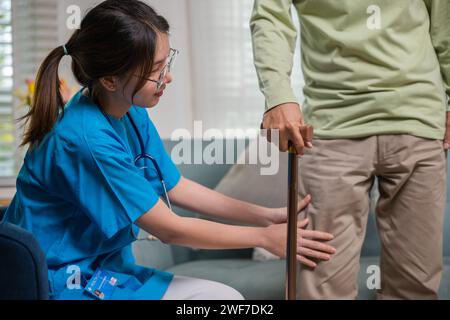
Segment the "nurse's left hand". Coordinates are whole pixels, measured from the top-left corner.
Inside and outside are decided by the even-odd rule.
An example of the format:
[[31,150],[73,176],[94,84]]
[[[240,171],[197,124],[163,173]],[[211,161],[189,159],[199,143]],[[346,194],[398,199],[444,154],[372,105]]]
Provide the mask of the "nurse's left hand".
[[[273,224],[277,224],[286,223],[287,221],[288,208],[287,207],[284,207],[280,208],[268,209],[269,211],[269,225]],[[305,198],[301,199],[298,203],[298,207],[297,212],[299,213],[307,207],[311,201],[312,200],[311,195],[307,195]]]

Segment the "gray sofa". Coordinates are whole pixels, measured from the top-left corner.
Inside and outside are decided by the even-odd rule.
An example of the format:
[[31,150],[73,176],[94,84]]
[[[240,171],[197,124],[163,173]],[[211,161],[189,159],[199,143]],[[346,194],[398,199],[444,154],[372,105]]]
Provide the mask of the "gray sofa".
[[[133,248],[137,263],[166,270],[175,274],[213,280],[225,283],[233,287],[243,294],[246,299],[284,299],[285,267],[285,260],[256,261],[252,259],[253,249],[237,250],[198,250],[175,246],[171,246],[156,242],[141,241],[135,243]],[[184,176],[232,197],[271,207],[280,207],[286,205],[287,166],[287,157],[285,153],[281,156],[279,174],[272,176],[260,176],[258,165],[180,165],[179,168]],[[367,283],[371,278],[371,271],[370,266],[378,265],[378,257],[380,248],[373,211],[371,211],[368,222],[366,236],[361,255],[361,268],[358,276],[359,294],[358,299],[374,299],[376,290],[368,287]],[[450,206],[448,206],[445,222],[444,260],[445,264],[443,277],[440,289],[440,299],[450,299]],[[186,216],[196,216],[198,214],[174,207],[178,214]],[[167,141],[166,146],[169,152],[175,146],[173,142]]]

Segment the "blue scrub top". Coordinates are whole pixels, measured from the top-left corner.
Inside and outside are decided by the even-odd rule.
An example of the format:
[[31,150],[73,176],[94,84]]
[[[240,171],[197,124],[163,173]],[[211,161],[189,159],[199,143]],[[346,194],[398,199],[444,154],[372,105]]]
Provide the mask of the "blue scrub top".
[[[139,141],[127,116],[119,120],[107,114],[110,122],[95,104],[80,91],[67,103],[64,114],[38,147],[27,153],[17,179],[17,192],[5,215],[5,219],[28,230],[34,234],[46,255],[48,267],[50,293],[51,299],[93,299],[82,290],[97,268],[108,271],[119,280],[112,299],[161,299],[173,278],[172,274],[136,265],[131,250],[131,244],[135,239],[138,229],[133,223],[143,214],[150,210],[164,193],[158,174],[151,161],[142,159],[138,167],[134,163],[134,157],[140,153]],[[160,137],[145,109],[133,106],[129,111],[145,143],[145,152],[154,157],[160,168],[168,190],[172,189],[180,180],[180,173],[165,150]],[[66,282],[73,283],[73,265],[81,269],[81,289],[70,289]],[[138,169],[144,166],[143,160],[147,169]]]

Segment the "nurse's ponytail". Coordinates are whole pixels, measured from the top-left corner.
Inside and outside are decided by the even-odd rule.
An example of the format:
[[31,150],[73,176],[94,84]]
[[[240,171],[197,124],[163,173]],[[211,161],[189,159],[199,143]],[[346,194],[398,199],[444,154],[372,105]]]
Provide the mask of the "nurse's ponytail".
[[169,33],[169,25],[166,19],[158,14],[149,6],[143,2],[136,0],[106,0],[88,12],[82,21],[79,29],[74,32],[66,44],[55,49],[46,57],[39,70],[37,75],[35,91],[29,111],[21,120],[25,120],[26,128],[21,146],[30,145],[31,148],[38,146],[52,129],[59,117],[64,115],[64,103],[60,90],[60,80],[58,74],[59,63],[66,54],[70,55],[72,59],[72,71],[75,78],[82,87],[87,87],[93,101],[101,88],[98,79],[107,76],[115,76],[124,77],[126,82],[136,75],[140,78],[133,92],[133,96],[144,86],[152,71],[158,33]]
[[62,46],[53,50],[45,59],[40,67],[37,75],[34,94],[30,108],[27,114],[18,121],[26,119],[27,129],[24,134],[22,145],[30,144],[30,148],[32,148],[41,141],[54,125],[60,112],[63,108],[64,102],[60,90],[60,80],[58,74],[59,63],[65,54],[64,48]]

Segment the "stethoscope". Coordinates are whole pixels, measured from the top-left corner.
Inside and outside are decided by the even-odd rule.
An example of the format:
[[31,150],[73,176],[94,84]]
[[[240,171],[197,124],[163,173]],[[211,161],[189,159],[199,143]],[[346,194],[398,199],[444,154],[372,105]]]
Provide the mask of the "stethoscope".
[[[129,112],[127,112],[126,115],[132,125],[134,132],[138,139],[139,143],[140,151],[138,155],[134,157],[134,165],[138,167],[140,170],[144,170],[148,167],[145,166],[145,159],[147,159],[151,161],[157,172],[160,181],[163,188],[165,200],[169,209],[172,211],[172,208],[169,196],[168,195],[166,184],[159,166],[156,160],[152,156],[145,152],[145,146],[141,135],[134,121]],[[152,235],[150,235],[144,238],[139,238],[131,227],[135,240],[148,240],[153,241],[158,239]],[[111,120],[103,110],[99,104],[98,106],[103,115],[109,123],[114,130],[113,124]],[[143,160],[144,166],[140,167],[138,165],[138,161]]]

